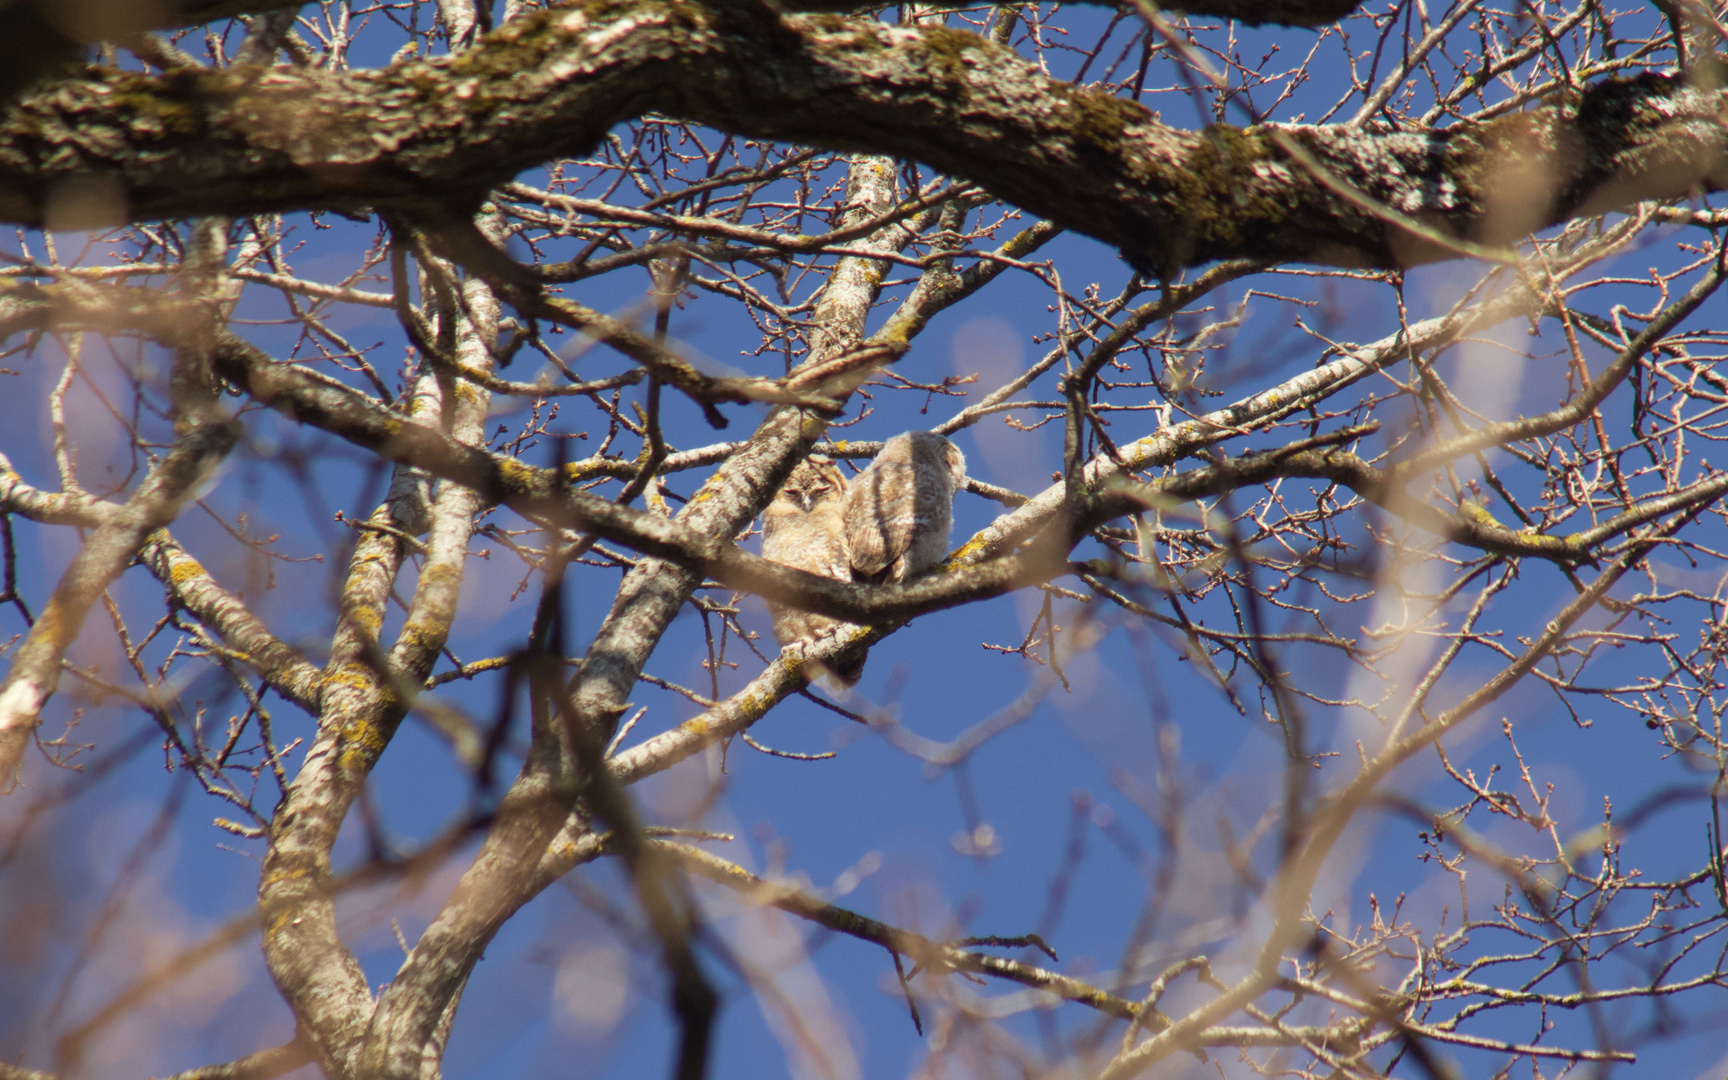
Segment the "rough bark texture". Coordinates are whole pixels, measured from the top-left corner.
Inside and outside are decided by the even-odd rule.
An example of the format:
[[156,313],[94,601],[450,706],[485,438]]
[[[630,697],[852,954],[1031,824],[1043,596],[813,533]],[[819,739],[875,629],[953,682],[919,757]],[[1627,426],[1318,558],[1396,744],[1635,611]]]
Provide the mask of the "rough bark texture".
[[444,216],[454,207],[477,208],[487,189],[551,157],[581,155],[615,123],[652,111],[747,135],[918,159],[1118,248],[1137,265],[1166,268],[1237,256],[1400,267],[1450,255],[1446,248],[1404,226],[1411,221],[1449,238],[1497,246],[1557,220],[1724,184],[1722,95],[1661,74],[1600,82],[1528,112],[1440,131],[1381,133],[1335,128],[1213,126],[1199,133],[1167,127],[1136,103],[1052,79],[1012,53],[975,36],[937,27],[895,27],[832,16],[791,16],[769,25],[684,2],[593,0],[514,21],[455,57],[337,76],[282,68],[184,69],[154,76],[97,69],[47,85],[0,116],[0,219],[34,225],[61,215],[88,222],[317,208],[356,212],[377,208]]

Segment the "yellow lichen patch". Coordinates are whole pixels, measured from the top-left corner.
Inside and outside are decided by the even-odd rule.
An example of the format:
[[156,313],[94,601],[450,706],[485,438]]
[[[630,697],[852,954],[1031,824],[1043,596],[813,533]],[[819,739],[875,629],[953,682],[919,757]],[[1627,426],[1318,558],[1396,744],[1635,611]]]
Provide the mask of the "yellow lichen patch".
[[355,607],[347,614],[351,623],[371,636],[376,637],[382,625],[382,614],[373,607]]
[[363,665],[355,664],[347,664],[324,675],[321,681],[325,690],[344,688],[359,692],[370,692],[379,688],[372,671]]
[[169,578],[172,585],[178,587],[195,578],[205,576],[205,570],[197,560],[189,555],[179,554],[171,559],[169,571]]
[[512,458],[495,459],[500,481],[508,491],[526,493],[534,490],[541,486],[541,470]]
[[974,537],[952,554],[936,569],[951,573],[959,569],[961,565],[974,560],[983,554],[988,543],[981,537]]
[[459,583],[461,579],[460,568],[455,564],[439,562],[427,567],[422,573],[421,578],[423,586],[434,587],[448,587]]
[[339,767],[346,772],[363,771],[381,755],[388,742],[376,724],[368,721],[353,721],[344,726],[342,748],[338,760]]

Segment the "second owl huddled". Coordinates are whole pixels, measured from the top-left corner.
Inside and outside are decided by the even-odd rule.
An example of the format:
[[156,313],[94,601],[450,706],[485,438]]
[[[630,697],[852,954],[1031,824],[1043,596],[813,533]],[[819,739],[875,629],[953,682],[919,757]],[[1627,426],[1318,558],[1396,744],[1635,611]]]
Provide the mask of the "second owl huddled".
[[[849,483],[832,461],[814,454],[795,469],[764,514],[763,556],[776,562],[826,576],[865,583],[903,583],[932,569],[947,553],[954,495],[966,480],[963,453],[945,438],[930,431],[905,432],[888,440],[871,465]],[[851,627],[850,623],[770,602],[775,639],[784,647]],[[826,671],[843,685],[852,686],[861,675],[866,654],[838,657]]]

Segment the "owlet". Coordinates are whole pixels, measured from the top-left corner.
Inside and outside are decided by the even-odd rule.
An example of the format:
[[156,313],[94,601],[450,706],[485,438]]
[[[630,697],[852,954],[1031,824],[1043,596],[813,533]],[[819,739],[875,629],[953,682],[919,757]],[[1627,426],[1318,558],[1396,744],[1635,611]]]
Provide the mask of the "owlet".
[[[850,580],[851,572],[846,551],[843,516],[847,484],[843,474],[828,458],[812,455],[796,468],[764,512],[762,557],[795,568],[841,580]],[[807,643],[823,635],[851,627],[850,623],[769,601],[773,632],[782,647],[797,642]],[[830,662],[828,670],[842,685],[851,686],[859,680],[866,655],[861,649],[856,656],[843,655]]]
[[931,431],[906,432],[889,439],[871,465],[850,482],[844,510],[845,531],[852,579],[869,583],[905,582],[933,568],[947,554],[954,496],[966,477],[963,453],[947,439]]

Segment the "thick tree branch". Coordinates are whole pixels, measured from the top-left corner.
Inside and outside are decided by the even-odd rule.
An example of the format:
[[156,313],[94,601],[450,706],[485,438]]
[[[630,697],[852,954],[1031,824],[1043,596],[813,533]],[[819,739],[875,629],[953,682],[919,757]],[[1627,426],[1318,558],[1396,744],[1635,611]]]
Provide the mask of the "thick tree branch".
[[1436,131],[1374,134],[1340,127],[1170,129],[1137,104],[1051,79],[1021,57],[967,33],[824,16],[787,16],[773,34],[736,34],[727,18],[687,3],[588,1],[513,21],[458,56],[342,75],[262,68],[178,71],[156,76],[96,69],[47,85],[0,116],[0,219],[36,226],[64,206],[103,207],[114,220],[320,208],[354,212],[378,207],[432,218],[477,205],[490,188],[554,157],[583,155],[613,125],[651,111],[744,135],[919,159],[1042,216],[1114,245],[1139,266],[1167,268],[1234,256],[1400,267],[1456,254],[1396,224],[1398,214],[1446,237],[1498,247],[1555,222],[1724,184],[1722,96],[1668,75],[1604,81],[1517,114]]
[[[662,634],[702,580],[703,571],[681,559],[648,558],[627,574],[608,616],[584,658],[571,690],[572,706],[557,729],[537,722],[528,762],[506,794],[482,850],[388,992],[390,998],[416,1002],[418,1011],[458,994],[469,970],[502,922],[553,879],[542,872],[548,850],[559,849],[561,827],[571,838],[570,851],[583,851],[590,826],[587,810],[574,806],[583,787],[582,768],[567,745],[582,740],[604,747],[623,704]],[[736,547],[728,541],[757,513],[824,428],[818,417],[779,408],[731,455],[673,522],[573,490],[550,472],[545,498],[533,500],[553,515],[542,520],[604,536],[610,522],[633,520],[686,538],[709,537],[717,554]],[[818,331],[802,376],[861,351],[854,348],[881,278],[880,263],[848,258],[836,266],[815,319]],[[840,224],[881,213],[891,203],[896,177],[892,163],[866,160],[853,165],[853,207]],[[830,379],[842,400],[869,372],[848,370]],[[468,485],[496,500],[497,489],[485,465]],[[894,251],[906,241],[907,231],[895,225],[887,238],[870,238]],[[541,472],[516,464],[505,468],[524,480]],[[649,556],[678,554],[674,549],[637,548]],[[578,501],[585,510],[569,512]]]
[[[306,0],[178,0],[174,3],[137,5],[139,10],[118,21],[113,18],[113,8],[96,0],[27,0],[0,18],[0,36],[11,34],[34,21],[45,22],[66,40],[86,42],[151,29],[163,29],[198,25],[224,19],[301,8]],[[1189,0],[1169,7],[1188,13],[1234,19],[1251,25],[1274,24],[1315,27],[1343,18],[1356,8],[1358,0]],[[786,11],[852,13],[874,10],[881,6],[869,0],[777,0],[773,7]],[[1107,0],[1080,0],[1100,6],[1122,7]],[[39,19],[36,9],[46,9],[47,19]]]
[[[1211,16],[1237,20],[1255,26],[1269,24],[1309,27],[1317,27],[1345,17],[1359,5],[1357,0],[1186,0],[1162,6],[1194,15]],[[805,12],[862,13],[879,9],[880,5],[869,0],[776,0],[773,6],[779,10]],[[1084,4],[1117,8],[1128,11],[1135,11],[1134,3],[1115,3],[1110,0],[1078,0]]]

